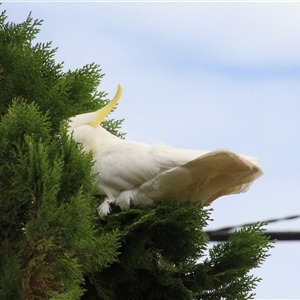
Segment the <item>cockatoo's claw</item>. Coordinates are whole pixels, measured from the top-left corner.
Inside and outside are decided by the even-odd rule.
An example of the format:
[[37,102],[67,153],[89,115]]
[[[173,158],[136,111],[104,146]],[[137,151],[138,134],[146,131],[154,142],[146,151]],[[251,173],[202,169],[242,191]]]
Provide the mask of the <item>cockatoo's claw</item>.
[[113,201],[109,199],[105,199],[101,205],[99,205],[98,210],[99,217],[102,219],[108,215],[111,211],[110,203],[113,202]]

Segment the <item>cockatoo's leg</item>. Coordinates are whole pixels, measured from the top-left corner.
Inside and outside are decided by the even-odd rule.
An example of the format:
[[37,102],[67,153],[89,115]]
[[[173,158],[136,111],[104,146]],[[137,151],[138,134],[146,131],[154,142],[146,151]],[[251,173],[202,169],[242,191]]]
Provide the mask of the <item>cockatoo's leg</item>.
[[110,207],[110,203],[114,203],[115,202],[115,198],[113,197],[106,197],[101,205],[98,206],[98,213],[101,219],[102,218],[103,218],[110,213],[111,209]]
[[130,208],[130,203],[133,197],[133,191],[131,190],[127,191],[122,191],[116,198],[116,205],[118,205],[121,209],[122,210],[126,210]]

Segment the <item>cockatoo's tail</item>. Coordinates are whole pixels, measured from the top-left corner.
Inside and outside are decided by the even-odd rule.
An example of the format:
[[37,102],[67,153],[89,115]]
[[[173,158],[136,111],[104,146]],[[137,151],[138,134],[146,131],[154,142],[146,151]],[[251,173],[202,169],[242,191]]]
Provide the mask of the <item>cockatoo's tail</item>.
[[253,157],[239,155],[227,150],[209,151],[177,149],[162,145],[151,145],[123,140],[111,134],[99,125],[115,106],[121,97],[122,89],[118,84],[118,89],[114,98],[104,107],[98,111],[77,115],[70,119],[68,132],[77,142],[82,143],[85,152],[92,151],[94,160],[93,172],[97,175],[98,194],[104,196],[104,202],[98,207],[99,214],[102,218],[110,212],[110,203],[116,203],[122,209],[128,209],[131,202],[143,208],[158,203],[167,196],[175,201],[189,200],[198,205],[208,204],[221,196],[243,192],[247,190],[253,181],[263,174],[256,161]]
[[108,114],[110,113],[117,103],[121,97],[122,93],[122,88],[120,84],[118,84],[118,88],[116,94],[112,100],[104,107],[96,112],[97,116],[96,120],[94,120],[87,124],[94,126],[99,126],[103,121]]

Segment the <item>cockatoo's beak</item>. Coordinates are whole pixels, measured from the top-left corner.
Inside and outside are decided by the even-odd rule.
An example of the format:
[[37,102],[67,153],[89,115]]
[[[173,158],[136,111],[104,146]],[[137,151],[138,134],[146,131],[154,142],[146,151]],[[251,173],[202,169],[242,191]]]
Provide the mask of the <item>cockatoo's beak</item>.
[[118,84],[118,88],[115,96],[114,97],[106,106],[95,112],[97,116],[95,120],[89,123],[88,124],[92,126],[99,126],[104,119],[112,110],[115,106],[119,100],[122,94],[122,88],[120,84]]

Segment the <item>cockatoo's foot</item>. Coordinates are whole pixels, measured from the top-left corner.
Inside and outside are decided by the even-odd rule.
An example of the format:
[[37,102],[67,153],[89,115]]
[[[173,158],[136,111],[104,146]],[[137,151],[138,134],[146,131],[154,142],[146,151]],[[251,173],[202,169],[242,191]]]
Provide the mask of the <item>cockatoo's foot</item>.
[[98,206],[98,213],[101,219],[102,219],[106,216],[111,212],[110,203],[115,202],[115,199],[110,199],[106,198],[101,205]]
[[130,202],[133,196],[133,191],[131,190],[127,191],[122,191],[116,198],[116,205],[118,205],[121,209],[122,210],[128,210],[130,207]]

